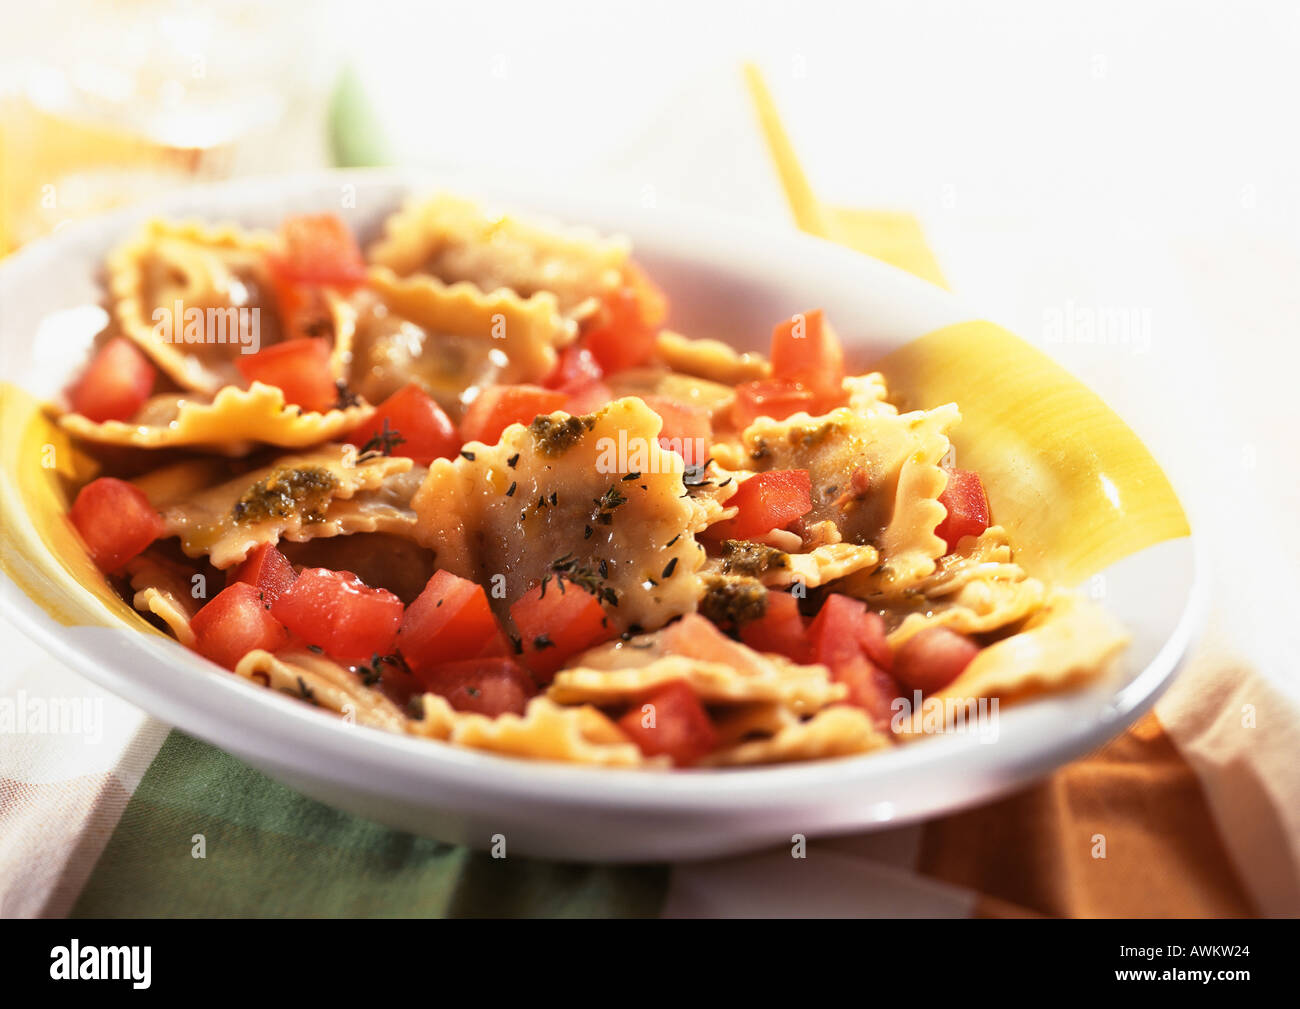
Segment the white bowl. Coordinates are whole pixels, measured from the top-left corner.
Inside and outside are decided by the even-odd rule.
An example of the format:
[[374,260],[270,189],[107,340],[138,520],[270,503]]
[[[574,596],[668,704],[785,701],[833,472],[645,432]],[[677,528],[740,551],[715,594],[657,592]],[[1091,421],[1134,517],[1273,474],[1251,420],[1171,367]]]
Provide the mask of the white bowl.
[[[1203,615],[1205,592],[1194,536],[1152,546],[1106,569],[1107,605],[1134,635],[1117,681],[1003,709],[993,744],[972,735],[944,736],[856,758],[738,770],[653,773],[522,761],[354,726],[233,676],[172,641],[125,626],[63,626],[6,578],[4,597],[11,619],[59,659],[94,682],[186,732],[209,741],[311,797],[399,828],[481,848],[502,833],[512,853],[569,860],[680,860],[715,856],[788,842],[794,833],[811,837],[893,825],[983,802],[1045,774],[1115,735],[1150,707],[1169,682]],[[66,383],[94,329],[32,339],[50,313],[102,303],[101,266],[105,252],[146,216],[197,217],[271,227],[287,212],[340,211],[366,240],[406,194],[443,186],[577,224],[629,235],[641,260],[672,296],[674,326],[687,332],[759,344],[774,320],[813,305],[823,305],[862,362],[937,328],[971,318],[951,295],[877,261],[795,232],[775,232],[699,213],[612,206],[588,199],[491,190],[460,180],[384,172],[254,180],[188,190],[125,212],[67,226],[0,263],[0,319],[6,380],[43,397]],[[103,607],[88,590],[78,604],[104,624]]]

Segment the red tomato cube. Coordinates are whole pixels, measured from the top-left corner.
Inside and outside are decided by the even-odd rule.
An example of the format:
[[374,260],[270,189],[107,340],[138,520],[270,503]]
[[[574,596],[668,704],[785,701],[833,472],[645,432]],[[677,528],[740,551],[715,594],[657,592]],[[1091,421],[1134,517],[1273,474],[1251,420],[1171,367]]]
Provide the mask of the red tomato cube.
[[681,403],[668,397],[651,395],[642,397],[644,401],[664,422],[658,437],[659,444],[666,450],[678,452],[688,465],[700,465],[706,462],[713,437],[712,424],[709,412],[705,408]]
[[365,280],[365,264],[357,243],[344,221],[336,215],[335,214],[299,215],[286,218],[280,228],[282,252],[277,256],[285,274],[299,284],[346,287],[354,286]]
[[426,465],[436,458],[453,458],[463,444],[454,424],[437,403],[421,389],[417,383],[412,382],[400,389],[379,405],[371,419],[353,431],[348,440],[352,445],[363,446],[374,436],[380,434],[386,420],[389,432],[399,434],[402,440],[394,446],[390,454],[410,458],[419,464]]
[[116,572],[128,561],[140,554],[166,531],[163,519],[140,490],[127,482],[111,477],[101,477],[84,486],[78,494],[70,510],[69,518],[83,540],[92,559],[101,570],[107,573]]
[[444,663],[426,673],[423,679],[425,688],[446,698],[455,710],[480,713],[492,717],[507,713],[522,715],[529,699],[536,695],[537,687],[527,670],[509,657],[487,657]]
[[441,664],[485,656],[508,654],[508,649],[481,585],[441,570],[433,575],[420,595],[406,609],[397,638],[397,646],[415,675],[427,684],[434,669]]
[[481,391],[468,407],[462,422],[461,435],[466,442],[477,441],[486,444],[496,444],[506,427],[514,423],[529,424],[536,416],[564,409],[568,397],[562,392],[533,385],[521,384],[492,386]]
[[625,286],[630,290],[637,305],[638,314],[643,324],[654,329],[660,328],[667,319],[669,308],[668,301],[664,293],[649,277],[641,267],[632,262],[628,262],[623,269]]
[[962,673],[979,652],[979,647],[970,638],[944,627],[930,627],[917,633],[900,646],[895,657],[893,672],[897,680],[906,687],[928,694],[947,687]]
[[297,405],[310,412],[324,412],[329,410],[338,398],[338,390],[330,366],[330,346],[326,340],[313,338],[299,338],[272,345],[252,355],[241,355],[236,358],[236,367],[250,384],[255,381],[281,388],[287,402]]
[[899,693],[897,684],[887,669],[894,662],[885,637],[883,620],[878,615],[867,610],[863,602],[838,594],[828,596],[817,616],[809,627],[808,636],[811,646],[810,660],[828,666],[835,681],[845,683],[850,691],[845,703],[865,709],[879,729],[887,729],[893,713],[892,705]]
[[618,725],[647,756],[668,754],[677,766],[689,766],[711,752],[718,744],[717,734],[702,704],[688,685],[680,680],[660,686],[640,704],[636,704],[618,721]]
[[352,572],[308,567],[272,604],[272,613],[292,633],[307,643],[321,648],[336,660],[349,664],[369,661],[375,655],[387,655],[392,652],[403,614],[403,606],[399,598],[386,590],[368,586]]
[[573,344],[560,352],[556,367],[542,383],[544,387],[561,391],[571,394],[601,380],[604,374],[599,364],[589,350],[577,344]]
[[990,515],[986,495],[979,474],[973,471],[949,470],[948,483],[938,500],[947,510],[947,515],[935,530],[936,534],[946,542],[950,553],[964,536],[978,536],[990,526]]
[[655,357],[657,345],[657,324],[649,322],[643,314],[643,307],[636,290],[625,287],[604,297],[601,311],[582,335],[582,346],[589,350],[606,375],[648,363]]
[[595,382],[584,386],[575,392],[569,394],[563,409],[572,415],[579,416],[595,413],[614,399],[613,391],[603,382]]
[[195,649],[208,658],[232,670],[244,655],[253,650],[260,649],[273,652],[285,646],[289,639],[286,629],[270,611],[271,604],[253,584],[237,582],[226,588],[201,608],[190,624],[196,638]]
[[156,369],[141,351],[128,339],[116,337],[106,342],[98,351],[81,377],[67,392],[71,409],[97,423],[112,420],[126,421],[135,415],[150,395],[156,378]]
[[766,416],[776,420],[782,420],[798,412],[804,412],[815,416],[823,414],[845,403],[848,396],[842,390],[836,391],[820,390],[797,381],[783,378],[772,378],[743,383],[736,387],[736,400],[732,407],[732,419],[735,426],[743,429],[760,417]]
[[797,599],[788,593],[768,590],[767,607],[763,617],[744,623],[739,630],[740,638],[748,646],[760,652],[780,654],[796,662],[803,663],[810,661],[811,644],[807,634],[807,622],[800,612]]
[[242,563],[228,572],[226,582],[227,587],[239,582],[249,583],[263,593],[267,602],[273,602],[292,585],[297,576],[292,566],[285,556],[269,542],[258,546]]
[[841,392],[844,375],[844,361],[842,347],[833,331],[824,321],[822,309],[816,309],[791,317],[774,327],[771,346],[771,360],[774,378],[795,382],[815,391],[835,395]]
[[616,632],[611,626],[600,604],[593,595],[569,581],[553,578],[529,591],[511,606],[510,613],[522,643],[522,661],[542,683],[549,683],[555,672],[571,657],[615,636]]
[[892,667],[893,657],[887,641],[884,622],[879,614],[869,611],[863,601],[836,593],[826,598],[808,630],[808,637],[815,654],[814,660],[834,667],[838,657],[847,657],[861,651],[875,664],[887,670]]
[[772,470],[757,474],[743,481],[735,493],[726,503],[728,507],[736,506],[740,512],[733,518],[713,525],[705,532],[708,538],[720,541],[727,539],[747,540],[786,526],[811,511],[811,482],[807,470]]

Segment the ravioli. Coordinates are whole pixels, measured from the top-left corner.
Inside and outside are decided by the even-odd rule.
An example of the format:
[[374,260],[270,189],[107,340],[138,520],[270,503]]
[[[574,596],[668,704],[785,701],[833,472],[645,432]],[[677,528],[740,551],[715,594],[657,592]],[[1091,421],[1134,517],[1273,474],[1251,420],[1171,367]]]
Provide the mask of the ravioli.
[[261,650],[252,650],[241,659],[234,670],[237,675],[315,706],[334,712],[355,723],[395,732],[404,732],[407,721],[405,714],[385,695],[364,685],[357,673],[323,656],[307,650],[291,649],[274,654]]
[[507,428],[495,447],[471,442],[455,460],[435,460],[413,503],[420,520],[418,539],[436,552],[441,568],[483,584],[501,614],[530,588],[558,571],[599,590],[609,620],[618,628],[656,628],[672,618],[694,610],[702,586],[698,574],[706,555],[693,535],[709,521],[710,505],[694,499],[684,486],[682,458],[658,447],[661,419],[638,398],[624,398],[585,418],[559,413]]
[[151,397],[131,420],[96,423],[77,413],[68,413],[58,418],[61,426],[75,436],[97,443],[151,449],[186,447],[231,456],[245,456],[257,442],[284,448],[304,448],[340,437],[373,416],[373,406],[357,404],[323,413],[306,412],[286,402],[281,389],[255,381],[248,390],[226,385],[210,399],[202,394],[163,394]]
[[937,698],[998,697],[1010,700],[1027,694],[1071,687],[1105,669],[1126,645],[1130,637],[1109,612],[1072,592],[1056,589],[1019,632],[985,647],[950,685],[932,695]]
[[448,286],[428,277],[400,278],[384,267],[371,270],[369,289],[356,297],[357,320],[351,371],[351,388],[372,402],[381,401],[412,380],[418,382],[456,419],[462,412],[466,392],[495,383],[536,383],[550,373],[557,362],[557,350],[576,339],[576,327],[560,316],[554,295],[542,292],[526,299],[506,290],[485,294],[473,285],[461,283]]
[[902,596],[891,599],[881,611],[891,629],[888,635],[889,646],[896,648],[920,631],[933,626],[943,626],[964,634],[988,633],[1023,619],[1042,605],[1046,594],[1044,584],[1030,577],[1013,561],[1006,533],[1001,527],[993,526],[977,537],[965,537],[955,550],[941,558],[935,571]]
[[903,591],[931,573],[947,545],[934,531],[946,514],[938,499],[948,480],[939,464],[950,447],[946,432],[961,419],[955,404],[929,411],[865,416],[845,407],[816,418],[801,412],[781,422],[762,417],[743,431],[742,441],[755,469],[807,469],[812,483],[812,508],[804,522],[834,521],[846,542],[874,545],[880,553],[879,570],[854,576],[849,591],[853,595],[892,594]]
[[892,744],[889,737],[875,728],[869,716],[862,709],[846,706],[828,707],[805,720],[786,715],[787,722],[770,735],[721,747],[701,760],[701,766],[721,767],[804,761],[861,754],[888,747]]
[[777,702],[797,712],[812,712],[846,697],[847,689],[841,684],[832,682],[827,668],[820,665],[799,665],[780,656],[762,654],[723,635],[699,615],[690,615],[670,628],[598,647],[577,658],[575,666],[558,672],[547,694],[561,703],[591,702],[599,705],[629,703],[676,679],[688,683],[699,698],[709,704],[735,704],[764,701]]
[[132,600],[136,610],[154,615],[164,623],[178,641],[187,647],[193,647],[195,639],[191,624],[198,611],[207,600],[208,592],[196,597],[195,572],[149,551],[128,562],[124,570],[135,593]]
[[435,694],[425,694],[422,699],[423,717],[409,725],[410,732],[467,747],[517,757],[608,766],[665,768],[671,766],[666,757],[649,758],[603,713],[589,705],[570,707],[558,705],[544,696],[535,697],[528,703],[523,717],[509,712],[494,719],[477,713],[454,711],[445,699]]
[[212,471],[190,466],[173,468],[165,477],[136,483],[162,515],[167,536],[177,536],[186,555],[194,557],[206,554],[216,567],[224,569],[241,562],[260,543],[276,543],[281,537],[298,540],[320,535],[336,535],[344,530],[330,522],[328,509],[334,503],[380,487],[388,477],[408,471],[413,465],[410,459],[398,457],[359,458],[353,446],[329,445],[308,453],[283,457],[269,465],[200,489],[192,487]]
[[[226,384],[242,384],[234,362],[244,348],[254,346],[254,324],[258,348],[281,339],[265,258],[273,246],[273,236],[264,232],[245,232],[232,225],[211,227],[195,222],[173,223],[152,219],[133,238],[110,254],[107,265],[112,308],[121,328],[181,389],[213,393]],[[202,342],[185,342],[186,312],[203,312],[203,330],[190,330],[205,338]]]
[[603,239],[588,231],[549,229],[501,214],[484,212],[473,202],[445,193],[409,204],[386,222],[384,237],[369,249],[369,260],[402,276],[427,275],[449,284],[467,281],[486,293],[504,288],[526,298],[539,292],[549,292],[557,298],[561,312],[572,313],[590,299],[604,295],[620,285],[630,246],[622,239]]

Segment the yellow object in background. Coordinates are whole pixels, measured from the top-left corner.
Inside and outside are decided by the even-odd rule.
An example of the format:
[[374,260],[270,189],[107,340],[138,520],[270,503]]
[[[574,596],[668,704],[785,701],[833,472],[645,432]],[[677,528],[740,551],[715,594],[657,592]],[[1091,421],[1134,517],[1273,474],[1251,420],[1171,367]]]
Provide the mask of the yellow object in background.
[[[893,399],[906,410],[957,402],[964,418],[952,436],[960,467],[981,473],[995,521],[1012,531],[1018,563],[1033,575],[1070,586],[1149,545],[1190,534],[1186,516],[1165,474],[1136,435],[1098,396],[1048,356],[992,322],[972,321],[927,334],[876,363],[887,379]],[[800,229],[865,253],[945,288],[946,282],[914,216],[903,213],[837,208],[820,203],[802,170],[759,70],[751,64],[745,67],[746,80],[771,156]]]
[[908,213],[833,207],[817,199],[802,169],[776,109],[775,103],[757,67],[748,63],[745,67],[746,81],[772,158],[796,222],[804,232],[845,246],[893,265],[946,289],[948,285],[915,217]]

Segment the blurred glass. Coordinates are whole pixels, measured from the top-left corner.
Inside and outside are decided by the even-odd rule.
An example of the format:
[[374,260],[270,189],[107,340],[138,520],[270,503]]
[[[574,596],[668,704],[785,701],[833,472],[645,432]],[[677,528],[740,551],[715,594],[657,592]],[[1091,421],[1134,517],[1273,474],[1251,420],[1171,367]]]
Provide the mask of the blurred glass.
[[233,0],[60,0],[6,13],[7,34],[0,47],[0,251],[6,251],[75,217],[131,202],[168,186],[195,179],[216,179],[239,173],[302,170],[325,165],[324,112],[336,61],[331,4],[286,4]]

